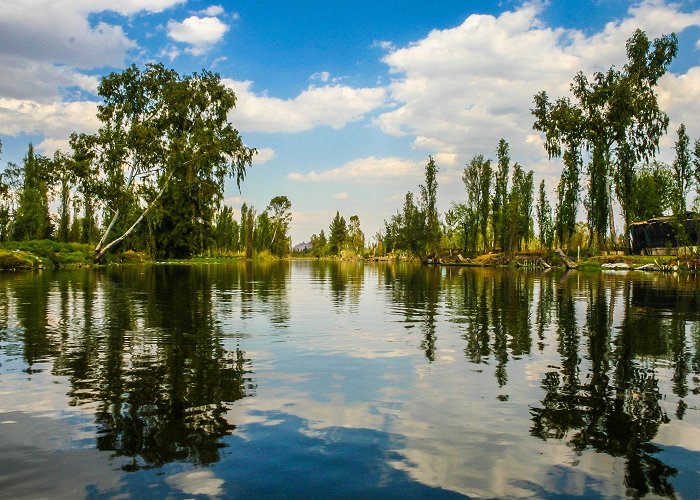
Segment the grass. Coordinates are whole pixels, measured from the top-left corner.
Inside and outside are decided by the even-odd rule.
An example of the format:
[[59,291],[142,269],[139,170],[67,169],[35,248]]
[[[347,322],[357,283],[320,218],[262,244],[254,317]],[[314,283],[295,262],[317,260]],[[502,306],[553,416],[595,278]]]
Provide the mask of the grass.
[[26,241],[7,242],[0,245],[0,250],[5,256],[0,263],[0,269],[17,269],[17,259],[29,259],[36,261],[36,265],[29,267],[19,267],[23,269],[42,267],[60,268],[65,267],[83,267],[92,265],[92,248],[89,244],[71,243],[61,243],[50,240],[32,240]]

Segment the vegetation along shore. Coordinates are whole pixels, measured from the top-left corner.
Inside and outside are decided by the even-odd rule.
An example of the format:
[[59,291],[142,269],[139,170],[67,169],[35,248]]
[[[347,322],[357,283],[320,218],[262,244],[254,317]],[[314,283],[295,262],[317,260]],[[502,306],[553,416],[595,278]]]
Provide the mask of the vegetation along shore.
[[[668,165],[656,160],[661,138],[667,133],[669,118],[659,105],[655,86],[677,54],[679,45],[674,33],[651,40],[639,29],[627,42],[627,64],[588,76],[580,72],[572,78],[571,95],[552,98],[542,91],[534,96],[532,106],[533,126],[550,158],[561,158],[564,167],[552,202],[542,181],[535,187],[534,172],[512,159],[505,137],[495,145],[495,161],[476,153],[463,170],[464,200],[452,202],[445,214],[438,211],[438,164],[431,155],[426,162],[423,183],[404,196],[403,205],[372,238],[365,238],[358,215],[344,216],[338,210],[328,226],[297,247],[291,247],[292,200],[276,193],[262,211],[243,203],[238,214],[223,202],[225,180],[234,178],[239,190],[257,150],[247,147],[228,117],[237,99],[216,74],[206,71],[183,76],[161,64],[149,64],[143,69],[133,66],[103,78],[99,86],[100,104],[97,115],[101,125],[96,134],[75,133],[70,136],[70,151],[56,151],[52,158],[37,154],[30,143],[21,165],[8,164],[0,175],[0,269],[28,269],[174,260],[185,262],[241,258],[271,259],[297,257],[381,260],[414,259],[433,265],[520,265],[545,268],[560,265],[582,269],[633,268],[690,271],[697,269],[700,173],[700,140],[691,141],[682,123],[675,132],[675,159]],[[638,222],[659,219],[656,226]],[[633,249],[648,256],[629,255]]]

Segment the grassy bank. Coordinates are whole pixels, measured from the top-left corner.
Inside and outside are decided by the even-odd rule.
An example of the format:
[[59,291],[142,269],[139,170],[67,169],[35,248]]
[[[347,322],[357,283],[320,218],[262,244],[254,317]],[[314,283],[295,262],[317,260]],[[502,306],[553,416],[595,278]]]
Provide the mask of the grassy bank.
[[86,267],[92,265],[92,247],[86,244],[72,243],[61,243],[49,240],[31,240],[33,241],[10,242],[0,244],[0,270],[81,267]]

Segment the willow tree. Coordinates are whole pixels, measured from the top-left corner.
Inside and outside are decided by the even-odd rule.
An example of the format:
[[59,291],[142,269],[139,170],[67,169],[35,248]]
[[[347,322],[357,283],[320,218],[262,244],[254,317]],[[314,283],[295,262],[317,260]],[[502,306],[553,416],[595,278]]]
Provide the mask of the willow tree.
[[[197,239],[202,240],[201,227],[211,222],[222,197],[225,178],[234,177],[239,187],[256,150],[245,147],[239,134],[228,120],[228,113],[234,108],[236,100],[234,93],[222,84],[218,75],[207,71],[183,76],[161,64],[148,64],[143,72],[134,65],[119,73],[112,73],[102,79],[97,92],[105,100],[98,108],[98,117],[102,125],[95,135],[75,136],[73,141],[82,156],[97,164],[99,192],[106,208],[104,220],[106,226],[95,249],[95,257],[99,261],[110,248],[128,236],[151,210],[158,209],[157,226],[167,230],[156,236],[174,246],[174,254],[183,255],[195,250]],[[110,240],[117,227],[120,235]]]
[[609,224],[614,242],[616,238],[612,209],[612,187],[622,208],[626,233],[631,222],[636,165],[641,161],[648,161],[658,150],[660,137],[667,131],[669,119],[659,108],[655,87],[677,53],[678,43],[674,33],[650,41],[643,31],[637,30],[626,43],[628,61],[621,71],[612,66],[607,72],[595,72],[591,81],[580,71],[570,87],[576,102],[561,97],[551,104],[545,91],[535,95],[535,106],[532,111],[536,118],[533,128],[545,133],[545,147],[550,157],[560,157],[563,150],[581,157],[586,150],[590,158],[587,167],[589,181],[588,206],[591,229],[599,241],[604,239]]

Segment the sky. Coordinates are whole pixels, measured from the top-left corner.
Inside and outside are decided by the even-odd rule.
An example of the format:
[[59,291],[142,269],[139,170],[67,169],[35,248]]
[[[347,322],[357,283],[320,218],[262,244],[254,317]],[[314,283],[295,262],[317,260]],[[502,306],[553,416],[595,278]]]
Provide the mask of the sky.
[[262,211],[273,197],[285,194],[292,203],[292,239],[295,244],[328,227],[337,210],[347,219],[356,214],[369,240],[401,206],[406,191],[418,192],[429,154],[437,161],[439,209],[466,198],[461,176],[466,163],[477,154],[493,159],[500,137],[509,143],[511,160],[534,172],[536,184],[544,178],[551,199],[561,170],[560,161],[547,159],[540,135],[532,129],[532,97],[543,89],[552,97],[569,96],[569,85],[577,72],[591,73],[625,65],[625,42],[638,27],[652,38],[673,32],[679,37],[679,55],[657,87],[661,106],[671,119],[668,134],[662,139],[660,160],[672,161],[676,128],[684,122],[692,141],[700,134],[700,1],[553,0],[518,1],[422,0],[385,1],[381,0],[244,0],[227,2],[202,0],[0,0],[0,140],[4,146],[0,165],[21,161],[29,143],[48,156],[58,149],[66,150],[70,132],[96,132],[99,77],[131,66],[160,61],[184,75],[206,69],[220,74],[223,82],[235,91],[238,104],[229,117],[247,145],[259,151],[239,191],[232,179],[226,185],[225,200],[238,214],[243,201]]

